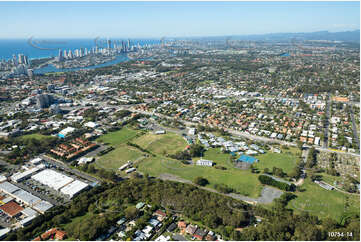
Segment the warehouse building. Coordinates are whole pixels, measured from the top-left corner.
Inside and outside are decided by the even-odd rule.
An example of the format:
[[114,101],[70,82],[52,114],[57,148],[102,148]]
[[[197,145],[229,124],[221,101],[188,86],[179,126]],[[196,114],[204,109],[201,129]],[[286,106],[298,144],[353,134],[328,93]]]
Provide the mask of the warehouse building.
[[19,190],[20,188],[6,181],[7,182],[0,183],[0,191],[1,191],[9,195],[11,195],[15,192]]
[[50,203],[46,201],[42,201],[44,200],[41,201],[33,206],[33,210],[34,209],[39,212],[43,214],[48,210],[54,206]]
[[26,204],[24,205],[32,206],[37,203],[41,201],[41,199],[35,196],[28,192],[21,189],[19,189],[19,190],[13,193],[12,195],[17,201]]
[[89,185],[81,181],[77,180],[76,180],[71,183],[67,185],[60,190],[62,193],[67,195],[71,198],[76,195],[78,194],[82,191],[89,187]]
[[11,217],[13,217],[20,213],[20,212],[24,210],[20,205],[13,201],[11,201],[1,206],[0,209],[1,210],[6,214]]
[[75,180],[72,178],[57,172],[53,170],[47,169],[46,169],[31,177],[31,178],[37,181],[54,189],[58,191],[59,190],[63,187],[69,184]]
[[28,217],[35,216],[33,215],[37,216],[38,214],[36,211],[29,207],[26,207],[25,209],[21,211],[22,213]]
[[27,217],[24,219],[20,221],[20,225],[23,227],[24,227],[30,224],[32,220],[36,218],[38,216],[36,215],[32,215],[34,216]]
[[32,168],[26,171],[22,172],[15,173],[15,174],[10,177],[10,178],[13,182],[17,183],[23,180],[28,178],[34,173],[40,170],[40,168],[39,167],[36,167]]

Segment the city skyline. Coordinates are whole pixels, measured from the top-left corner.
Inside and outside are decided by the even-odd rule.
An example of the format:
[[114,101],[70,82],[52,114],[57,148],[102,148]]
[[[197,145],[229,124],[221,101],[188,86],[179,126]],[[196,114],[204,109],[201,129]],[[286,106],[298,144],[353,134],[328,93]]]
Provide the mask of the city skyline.
[[286,33],[323,31],[338,32],[360,29],[359,2],[0,2],[0,6],[2,10],[3,19],[0,25],[4,31],[0,32],[0,38],[27,38],[34,36],[41,38],[91,38],[95,36],[108,36],[112,38],[156,38],[164,36],[175,37],[217,36],[232,35],[248,35],[274,33]]

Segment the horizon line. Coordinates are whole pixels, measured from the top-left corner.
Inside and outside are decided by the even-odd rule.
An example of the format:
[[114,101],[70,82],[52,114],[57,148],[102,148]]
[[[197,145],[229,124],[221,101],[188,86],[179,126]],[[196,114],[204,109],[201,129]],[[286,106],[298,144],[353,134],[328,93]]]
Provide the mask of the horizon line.
[[[335,31],[323,30],[308,32],[270,32],[266,33],[248,34],[236,34],[214,35],[202,35],[180,36],[169,36],[163,35],[155,37],[124,37],[116,36],[110,37],[111,36],[103,37],[101,38],[107,38],[128,39],[155,39],[155,40],[163,38],[199,38],[220,37],[230,37],[235,36],[233,37],[242,36],[258,36],[262,35],[279,34],[306,34],[322,32],[334,33],[338,33],[351,32],[360,31],[360,27],[359,29],[349,30]],[[58,39],[88,39],[97,38],[100,36],[88,37],[67,37],[63,36],[65,37],[39,37],[37,38]],[[0,40],[6,39],[11,40],[21,40],[28,39],[33,37],[35,36],[30,36],[28,37],[0,37]]]

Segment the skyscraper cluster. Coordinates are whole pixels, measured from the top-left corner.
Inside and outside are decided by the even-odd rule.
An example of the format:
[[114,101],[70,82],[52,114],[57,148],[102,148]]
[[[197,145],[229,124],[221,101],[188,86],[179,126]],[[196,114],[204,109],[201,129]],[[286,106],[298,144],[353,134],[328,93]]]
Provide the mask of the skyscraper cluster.
[[97,43],[97,45],[89,50],[87,48],[83,48],[75,49],[74,51],[70,50],[63,50],[59,49],[58,58],[57,56],[57,61],[62,61],[71,59],[78,58],[90,55],[109,55],[113,54],[126,53],[131,51],[135,51],[142,48],[138,42],[138,46],[133,46],[131,45],[131,41],[129,39],[127,42],[123,41],[119,42],[108,39],[106,42],[106,47],[100,48]]
[[30,62],[27,55],[22,54],[18,54],[17,57],[14,53],[13,56],[11,59],[7,60],[1,60],[0,63],[0,71],[8,71],[9,74],[22,75],[20,74],[27,75],[28,73],[28,71],[27,71],[30,65]]

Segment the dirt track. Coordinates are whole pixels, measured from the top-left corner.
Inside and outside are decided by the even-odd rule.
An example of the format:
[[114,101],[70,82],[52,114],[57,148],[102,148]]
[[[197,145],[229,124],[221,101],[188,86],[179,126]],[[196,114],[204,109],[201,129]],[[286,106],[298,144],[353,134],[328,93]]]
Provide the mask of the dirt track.
[[261,192],[261,196],[257,198],[253,198],[238,194],[233,193],[227,194],[221,193],[214,189],[206,187],[199,186],[188,180],[184,179],[172,174],[166,173],[162,173],[158,178],[162,180],[166,180],[179,182],[193,185],[198,187],[199,188],[212,192],[226,196],[242,201],[253,204],[255,203],[259,203],[266,204],[272,203],[275,198],[279,198],[283,193],[283,191],[270,187],[265,186]]

